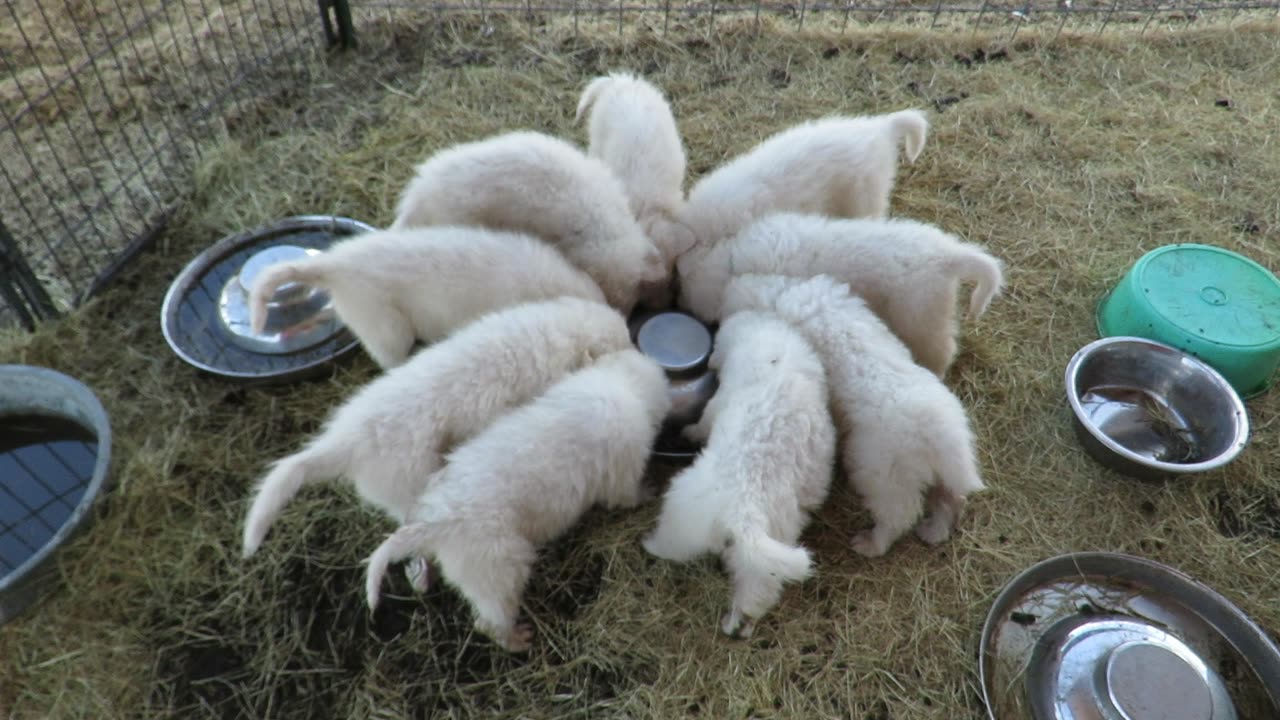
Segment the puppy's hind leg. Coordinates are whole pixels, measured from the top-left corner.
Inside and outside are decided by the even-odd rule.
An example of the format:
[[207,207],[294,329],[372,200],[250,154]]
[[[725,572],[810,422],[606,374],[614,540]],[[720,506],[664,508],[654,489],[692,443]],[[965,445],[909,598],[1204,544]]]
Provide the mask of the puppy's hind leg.
[[854,484],[872,515],[875,524],[872,529],[860,531],[852,540],[852,548],[862,556],[877,557],[884,555],[893,543],[916,524],[923,510],[922,483],[933,472],[927,465],[918,459],[899,456],[889,459],[888,466],[863,466],[856,469]]
[[930,545],[937,545],[948,539],[967,502],[966,498],[956,494],[946,486],[938,485],[930,489],[927,502],[927,516],[916,526],[915,531],[920,540]]
[[705,485],[705,463],[698,461],[673,479],[664,499],[656,528],[641,541],[644,549],[653,556],[675,562],[687,562],[704,553],[719,550],[716,534],[716,504],[712,498],[713,494]]
[[954,421],[942,426],[946,429],[935,437],[938,447],[933,451],[935,466],[938,470],[938,483],[930,489],[928,496],[928,515],[916,528],[916,534],[925,543],[935,545],[947,540],[950,536],[967,503],[967,494],[986,488],[979,474],[972,447],[972,440],[964,422]]
[[516,536],[507,536],[449,548],[440,547],[437,556],[443,572],[471,604],[476,614],[475,627],[509,652],[517,653],[527,651],[531,645],[533,630],[529,624],[517,624],[520,600],[536,556],[536,550],[526,539]]

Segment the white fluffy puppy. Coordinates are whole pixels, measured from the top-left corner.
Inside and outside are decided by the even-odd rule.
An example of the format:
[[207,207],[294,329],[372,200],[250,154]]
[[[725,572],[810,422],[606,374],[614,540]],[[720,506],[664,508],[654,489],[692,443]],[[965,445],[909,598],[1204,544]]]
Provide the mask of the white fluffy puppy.
[[663,93],[651,83],[629,72],[617,72],[593,79],[582,92],[574,121],[579,122],[584,114],[590,111],[588,154],[601,160],[613,170],[626,189],[632,211],[648,235],[663,253],[669,272],[677,257],[693,245],[693,235],[676,217],[684,201],[684,182],[686,170],[686,155],[672,110]]
[[957,344],[956,298],[960,283],[974,284],[968,303],[968,316],[971,321],[982,315],[1003,285],[1002,263],[978,245],[966,243],[932,225],[907,219],[854,219],[836,220],[814,215],[780,213],[764,217],[710,251],[691,273],[681,278],[681,306],[708,322],[719,320],[724,289],[733,274],[772,274],[804,278],[823,273],[850,286],[910,349],[916,362],[943,378],[955,355]]
[[642,542],[648,553],[681,563],[707,552],[721,553],[735,585],[730,609],[721,622],[723,633],[751,636],[755,621],[778,603],[784,582],[803,580],[812,574],[809,552],[795,545],[812,512],[825,500],[831,480],[836,438],[828,407],[827,388],[823,366],[806,339],[772,313],[745,311],[730,316],[719,328],[709,363],[717,372],[720,386],[697,423],[686,428],[685,434],[696,440],[709,440],[694,464],[673,478],[655,530]]
[[568,259],[596,280],[610,304],[629,314],[645,284],[665,282],[667,272],[660,252],[632,216],[624,187],[605,164],[562,140],[535,132],[514,132],[441,150],[417,167],[416,175],[401,194],[393,229],[432,225],[459,224],[530,233],[556,246]]
[[281,285],[293,282],[324,288],[331,293],[336,313],[384,370],[401,364],[409,355],[416,339],[430,343],[487,312],[520,303],[569,296],[604,302],[603,294],[591,278],[548,245],[527,235],[474,228],[442,227],[367,232],[336,244],[325,253],[297,261],[274,264],[263,271],[255,281],[250,296],[252,326],[257,333],[264,329],[269,299]]
[[681,277],[706,252],[764,214],[785,211],[813,213],[835,217],[882,217],[887,214],[901,146],[905,145],[908,161],[914,161],[925,145],[928,123],[923,111],[905,110],[889,114],[857,117],[833,117],[807,122],[773,135],[748,152],[733,159],[693,185],[680,218],[694,233],[696,245],[677,262]]
[[431,474],[441,466],[443,454],[488,426],[503,413],[538,396],[562,377],[601,356],[632,347],[624,317],[604,304],[573,298],[563,298],[511,307],[482,317],[364,386],[332,414],[323,431],[298,452],[279,460],[259,484],[244,526],[244,557],[254,555],[277,515],[302,486],[345,476],[363,499],[403,524]]
[[[964,406],[936,376],[913,362],[909,351],[848,287],[823,274],[807,280],[775,276],[747,274],[731,280],[725,293],[724,312],[730,314],[751,308],[776,311],[810,341],[825,365],[831,390],[833,414],[842,433],[842,458],[845,471],[874,518],[874,528],[858,533],[852,547],[865,556],[880,556],[914,524],[918,536],[929,545],[947,540],[970,494],[985,488],[977,467],[973,438]],[[927,515],[921,520],[927,495]]]
[[521,652],[529,648],[533,628],[516,623],[520,600],[539,547],[569,529],[591,506],[634,507],[645,497],[641,483],[652,445],[670,403],[666,376],[657,364],[634,349],[614,353],[556,383],[542,396],[500,418],[486,430],[450,454],[446,466],[433,478],[413,509],[410,523],[392,534],[369,558],[366,591],[370,609],[378,604],[382,579],[389,563],[416,554],[436,558],[443,576],[474,606],[477,628],[510,652]]

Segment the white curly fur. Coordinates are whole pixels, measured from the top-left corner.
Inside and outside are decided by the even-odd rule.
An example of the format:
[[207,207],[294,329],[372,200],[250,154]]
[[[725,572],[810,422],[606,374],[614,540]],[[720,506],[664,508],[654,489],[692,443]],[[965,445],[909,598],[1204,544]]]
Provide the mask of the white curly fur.
[[263,270],[250,292],[252,326],[258,333],[264,329],[270,297],[285,283],[298,282],[330,291],[336,313],[383,369],[397,366],[407,360],[415,341],[432,342],[489,311],[517,304],[566,296],[604,302],[604,296],[595,282],[552,247],[528,235],[466,227],[444,226],[440,227],[368,232],[335,244],[327,252],[297,261],[278,263]]
[[984,488],[975,457],[974,441],[964,406],[936,376],[913,362],[909,351],[848,287],[823,274],[806,280],[779,276],[746,274],[733,279],[726,289],[723,312],[730,315],[747,309],[771,309],[791,323],[811,342],[827,370],[833,413],[841,433],[841,456],[846,474],[872,514],[875,526],[856,535],[852,548],[866,556],[882,556],[901,535],[915,526],[917,535],[928,544],[938,544],[948,538],[970,494]]
[[706,253],[759,217],[778,211],[813,213],[834,217],[882,217],[887,215],[901,146],[905,145],[907,160],[914,161],[924,147],[928,126],[925,114],[915,109],[881,115],[853,117],[832,117],[803,123],[776,134],[707,175],[692,187],[679,219],[693,231],[697,243],[676,262],[682,276]]
[[323,430],[300,451],[278,461],[259,483],[244,525],[244,557],[254,555],[277,516],[303,486],[345,476],[362,498],[402,524],[431,474],[441,466],[444,453],[487,427],[497,417],[541,394],[561,377],[607,354],[632,347],[624,317],[604,304],[579,299],[563,298],[516,306],[485,315],[364,386],[333,413]]
[[973,283],[968,305],[968,319],[980,318],[1003,285],[1002,263],[979,246],[962,241],[932,225],[908,219],[833,219],[812,215],[781,213],[764,217],[706,254],[680,281],[680,305],[709,323],[719,320],[724,289],[734,274],[773,274],[802,278],[824,273],[850,286],[909,348],[917,362],[943,378],[957,350],[956,299],[960,283]]
[[677,257],[693,245],[693,234],[675,218],[683,205],[686,155],[672,110],[663,93],[650,82],[629,72],[616,72],[593,79],[583,90],[574,119],[579,122],[589,111],[589,134],[588,155],[598,158],[611,168],[626,188],[632,211],[646,232],[663,253],[669,272]]
[[500,418],[492,426],[452,452],[412,510],[411,522],[394,533],[370,556],[366,581],[367,602],[372,609],[378,604],[382,579],[389,563],[417,554],[436,559],[444,578],[468,600],[476,613],[476,627],[510,652],[527,651],[533,634],[531,626],[516,624],[520,600],[539,547],[566,531],[592,506],[635,507],[646,497],[641,484],[652,444],[670,404],[665,373],[656,363],[633,349],[614,353],[556,383],[542,396]]
[[474,225],[494,229],[526,232],[553,244],[572,262],[596,280],[610,304],[628,314],[642,293],[642,285],[665,282],[668,276],[662,255],[631,214],[625,190],[609,168],[566,141],[535,132],[514,132],[442,149],[417,167],[416,174],[401,195],[392,229],[434,225]]
[[727,635],[751,636],[756,621],[777,604],[785,581],[800,581],[812,575],[810,554],[796,543],[812,512],[825,501],[832,475],[836,435],[828,409],[827,388],[823,366],[808,342],[776,315],[745,310],[731,316],[719,327],[709,364],[718,373],[719,387],[697,423],[684,429],[687,437],[708,442],[694,464],[673,478],[655,529],[642,543],[647,551],[656,556],[682,563],[709,551],[721,554],[733,577],[733,601],[720,626]]

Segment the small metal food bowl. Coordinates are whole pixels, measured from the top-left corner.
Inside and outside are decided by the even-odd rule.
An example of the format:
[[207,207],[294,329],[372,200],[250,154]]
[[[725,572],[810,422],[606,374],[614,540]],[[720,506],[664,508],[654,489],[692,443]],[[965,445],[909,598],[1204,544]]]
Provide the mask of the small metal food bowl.
[[1137,720],[1145,718],[1185,718],[1197,720],[1280,717],[1280,649],[1236,606],[1209,587],[1169,567],[1137,557],[1113,553],[1074,553],[1044,560],[1019,574],[1006,585],[994,602],[981,631],[979,669],[983,698],[990,720]]
[[1098,462],[1117,471],[1140,479],[1158,479],[1172,475],[1201,472],[1221,467],[1235,458],[1247,444],[1249,433],[1248,414],[1238,394],[1218,372],[1199,359],[1162,343],[1141,338],[1120,336],[1097,340],[1081,348],[1067,365],[1065,376],[1066,394],[1072,410],[1076,434],[1086,451]]
[[294,282],[281,285],[267,303],[266,321],[262,333],[252,331],[249,296],[259,274],[275,264],[319,256],[322,250],[294,245],[276,245],[261,250],[250,256],[224,286],[219,299],[219,317],[232,342],[252,352],[268,354],[287,354],[313,346],[342,330],[342,323],[336,316],[330,296],[326,291]]
[[60,547],[88,525],[95,504],[107,489],[112,440],[109,417],[95,394],[81,382],[51,369],[20,365],[0,365],[0,626],[26,610],[53,586],[56,576],[53,560]]
[[690,459],[698,454],[700,447],[683,437],[681,429],[699,419],[705,406],[714,394],[717,386],[715,373],[707,367],[713,344],[713,335],[710,329],[693,316],[683,312],[667,311],[637,313],[629,323],[633,340],[639,350],[663,367],[668,376],[672,406],[655,445],[654,455],[671,459]]
[[274,264],[318,255],[343,238],[373,230],[372,226],[347,218],[324,216],[297,216],[221,239],[192,260],[175,279],[165,297],[161,313],[162,331],[172,350],[186,362],[200,370],[226,378],[254,382],[289,382],[324,372],[329,364],[354,352],[360,345],[335,314],[329,293],[298,283],[283,284],[268,301],[264,332],[254,333],[250,324],[248,294],[260,272]]

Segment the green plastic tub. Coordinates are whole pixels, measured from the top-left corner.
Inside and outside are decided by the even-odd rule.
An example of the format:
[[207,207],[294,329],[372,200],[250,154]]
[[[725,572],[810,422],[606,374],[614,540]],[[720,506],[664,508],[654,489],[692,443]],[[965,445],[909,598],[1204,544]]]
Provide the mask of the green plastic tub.
[[1272,272],[1250,259],[1222,248],[1200,244],[1176,244],[1158,248],[1141,257],[1110,293],[1098,304],[1096,318],[1101,337],[1136,336],[1165,343],[1200,358],[1220,372],[1243,398],[1258,395],[1270,387],[1280,366],[1280,281]]

